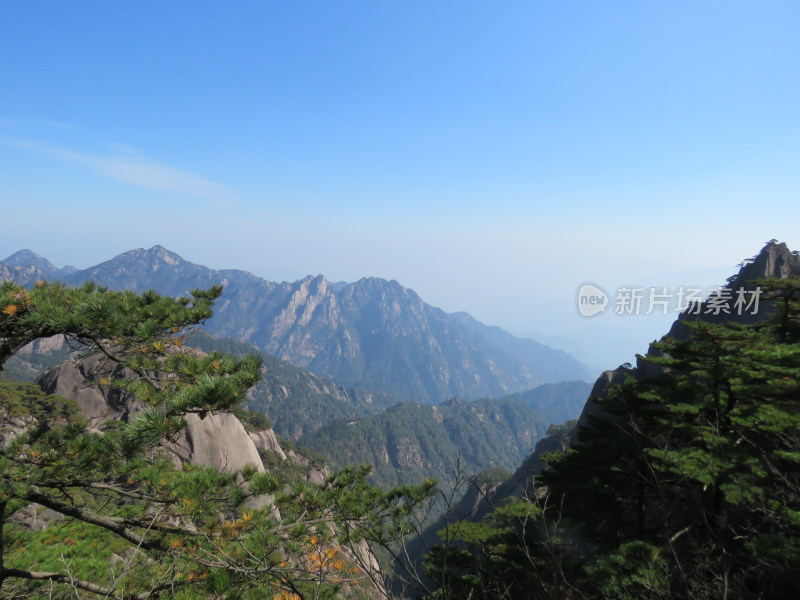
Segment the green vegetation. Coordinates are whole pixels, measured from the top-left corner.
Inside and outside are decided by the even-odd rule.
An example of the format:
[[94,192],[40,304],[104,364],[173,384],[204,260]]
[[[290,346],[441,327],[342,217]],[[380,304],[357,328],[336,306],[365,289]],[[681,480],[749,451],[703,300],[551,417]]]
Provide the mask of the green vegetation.
[[70,350],[65,344],[64,347],[52,351],[42,352],[32,352],[23,356],[19,354],[10,357],[3,366],[3,370],[0,376],[4,379],[8,379],[18,381],[33,381],[42,373],[48,369],[69,359],[70,355]]
[[561,424],[569,420],[577,418],[581,413],[592,388],[592,384],[584,381],[571,381],[565,382],[543,384],[525,392],[510,395],[505,398],[515,398],[532,409],[542,414],[547,421],[552,424]]
[[50,419],[65,422],[77,422],[81,420],[81,412],[80,407],[76,401],[58,396],[45,394],[38,386],[28,383],[18,382],[0,381],[0,412],[5,418],[22,417],[31,417],[36,420]]
[[350,464],[368,464],[374,469],[371,481],[382,486],[418,482],[424,477],[437,479],[445,488],[453,483],[457,457],[463,469],[474,472],[495,468],[513,470],[530,451],[547,429],[547,420],[515,399],[503,400],[451,401],[437,407],[407,403],[398,404],[377,415],[359,419],[335,422],[301,438],[299,443],[324,455],[333,466],[340,467]]
[[374,414],[395,403],[395,399],[388,395],[356,388],[348,389],[266,353],[259,353],[253,346],[234,340],[216,338],[203,331],[195,331],[186,343],[207,352],[215,351],[240,356],[257,353],[265,366],[263,374],[243,404],[250,412],[267,414],[276,432],[285,438],[296,441],[303,435],[337,419],[347,419]]
[[[249,466],[226,474],[205,467],[177,467],[160,446],[185,427],[184,415],[232,410],[261,376],[259,357],[185,352],[184,331],[207,320],[222,288],[194,291],[190,298],[166,298],[154,293],[113,292],[88,283],[79,289],[44,282],[29,290],[7,283],[0,285],[0,367],[20,348],[40,338],[63,334],[70,344],[101,355],[121,376],[113,380],[101,376],[96,383],[126,390],[147,407],[126,423],[114,423],[102,432],[87,429],[75,416],[75,404],[36,392],[28,384],[2,384],[2,409],[32,422],[24,432],[16,432],[0,450],[0,595],[5,598],[82,598],[95,595],[124,600],[226,598],[263,598],[265,594],[285,600],[338,597],[347,586],[353,599],[383,587],[362,542],[388,545],[406,535],[405,519],[431,494],[432,484],[386,492],[366,485],[367,470],[344,469],[320,488]],[[40,518],[57,521],[40,531],[25,524],[24,511],[49,511]]]
[[481,523],[460,523],[452,542],[429,554],[429,572],[439,586],[432,598],[524,599],[554,598],[707,599],[787,599],[800,597],[800,278],[757,281],[772,306],[769,320],[749,325],[684,320],[693,333],[686,342],[665,338],[645,360],[648,370],[633,372],[623,385],[612,388],[569,451],[546,456],[551,468],[541,474],[535,493],[497,508]]

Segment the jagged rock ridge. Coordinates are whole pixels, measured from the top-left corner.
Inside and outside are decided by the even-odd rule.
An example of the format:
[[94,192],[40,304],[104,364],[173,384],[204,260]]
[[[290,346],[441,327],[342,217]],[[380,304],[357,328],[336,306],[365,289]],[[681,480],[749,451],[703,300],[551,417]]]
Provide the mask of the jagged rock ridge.
[[464,398],[495,397],[530,389],[542,383],[589,378],[585,367],[568,355],[528,339],[519,339],[498,328],[485,326],[465,313],[449,314],[427,304],[413,291],[396,282],[368,277],[353,283],[332,285],[322,276],[310,276],[295,282],[273,283],[241,270],[213,270],[187,261],[158,245],[148,250],[140,249],[127,252],[87,270],[49,275],[40,268],[24,277],[9,266],[0,275],[27,285],[38,278],[58,278],[75,285],[89,279],[111,288],[142,291],[150,288],[172,296],[184,295],[192,289],[221,284],[226,288],[206,329],[215,335],[251,342],[262,350],[347,385],[357,385],[416,401],[436,403],[456,395]]

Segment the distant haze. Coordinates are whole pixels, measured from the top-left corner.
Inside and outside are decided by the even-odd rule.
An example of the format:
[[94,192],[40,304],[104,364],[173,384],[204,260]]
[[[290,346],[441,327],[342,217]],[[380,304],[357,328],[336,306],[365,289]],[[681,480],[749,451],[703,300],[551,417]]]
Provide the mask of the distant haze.
[[799,3],[706,2],[632,3],[457,2],[235,3],[145,1],[106,4],[90,10],[76,4],[0,3],[0,77],[0,257],[28,247],[58,264],[84,268],[129,249],[162,244],[191,261],[215,268],[243,268],[274,282],[323,273],[330,281],[355,281],[368,275],[396,280],[447,312],[467,311],[481,321],[567,349],[599,369],[627,361],[667,330],[674,315],[580,318],[574,306],[578,286],[591,281],[612,293],[621,286],[719,285],[772,237],[800,249],[800,110]]

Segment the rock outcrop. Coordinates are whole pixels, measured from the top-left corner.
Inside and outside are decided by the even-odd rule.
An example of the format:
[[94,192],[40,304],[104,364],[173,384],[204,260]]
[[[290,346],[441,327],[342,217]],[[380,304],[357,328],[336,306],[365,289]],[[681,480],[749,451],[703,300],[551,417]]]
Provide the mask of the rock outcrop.
[[0,405],[0,449],[4,449],[8,447],[14,439],[25,432],[30,427],[36,425],[36,419],[32,417],[9,416],[4,408]]
[[164,446],[182,463],[209,466],[223,472],[229,472],[238,470],[249,464],[255,465],[258,470],[264,472],[264,467],[256,446],[237,417],[229,413],[219,413],[200,418],[197,414],[186,415],[186,426],[175,441]]
[[579,418],[577,432],[580,427],[584,427],[588,425],[588,415],[603,416],[604,412],[598,402],[607,398],[608,389],[612,385],[618,385],[622,384],[627,376],[631,373],[631,369],[627,366],[621,366],[614,370],[608,370],[601,374],[595,383],[586,402]]
[[44,392],[76,400],[79,404],[84,417],[92,428],[97,428],[104,423],[111,420],[127,421],[144,408],[131,396],[113,387],[98,384],[97,380],[102,377],[116,378],[129,376],[130,372],[117,365],[109,365],[101,355],[96,355],[76,362],[68,361],[48,370],[35,381]]
[[[45,392],[73,399],[79,403],[84,417],[92,428],[98,428],[104,423],[111,420],[128,421],[144,407],[129,394],[107,385],[98,385],[99,377],[117,378],[131,375],[118,365],[110,365],[98,354],[80,361],[64,363],[46,372],[36,382]],[[228,413],[218,413],[201,418],[195,414],[186,415],[186,426],[172,443],[165,445],[178,464],[202,465],[225,471],[238,470],[248,464],[255,465],[258,470],[263,471],[264,467],[255,444],[237,417]],[[273,443],[280,449],[276,438]]]
[[743,262],[740,272],[730,280],[731,286],[735,288],[741,285],[747,285],[748,281],[760,278],[785,278],[800,275],[800,253],[790,251],[785,243],[770,242],[755,256]]
[[277,456],[280,460],[287,460],[287,456],[282,449],[275,433],[272,429],[267,429],[268,430],[255,431],[248,434],[251,440],[257,449],[271,452]]
[[30,356],[34,354],[49,353],[57,352],[66,348],[66,343],[64,335],[60,334],[50,337],[38,339],[24,346],[17,351],[16,356]]

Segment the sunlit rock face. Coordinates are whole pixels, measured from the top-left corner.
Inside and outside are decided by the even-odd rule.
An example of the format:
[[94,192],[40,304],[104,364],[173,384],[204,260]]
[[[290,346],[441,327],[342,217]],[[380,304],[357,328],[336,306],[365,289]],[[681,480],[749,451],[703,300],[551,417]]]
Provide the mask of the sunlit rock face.
[[[132,395],[107,385],[100,385],[96,382],[102,377],[116,378],[131,375],[124,367],[107,365],[102,356],[96,355],[74,363],[69,361],[45,372],[36,382],[45,392],[76,400],[91,428],[99,429],[101,425],[111,420],[128,421],[144,408]],[[258,470],[263,471],[264,467],[255,444],[237,417],[228,413],[206,415],[204,419],[194,413],[186,416],[186,425],[173,442],[164,445],[178,464],[204,465],[223,471],[235,471],[249,464],[255,465]]]

